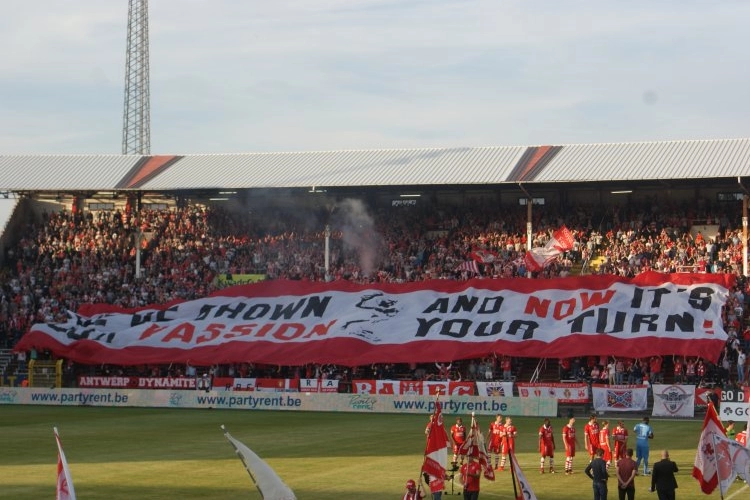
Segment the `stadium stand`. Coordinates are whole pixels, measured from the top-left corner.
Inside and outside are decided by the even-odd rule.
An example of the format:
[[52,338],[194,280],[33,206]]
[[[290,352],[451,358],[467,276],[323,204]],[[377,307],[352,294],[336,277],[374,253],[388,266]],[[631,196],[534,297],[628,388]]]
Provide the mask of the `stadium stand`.
[[[276,206],[252,217],[217,205],[183,203],[137,210],[122,202],[104,210],[48,209],[17,215],[12,241],[6,240],[0,278],[0,365],[5,383],[10,375],[22,381],[29,360],[51,360],[51,353],[28,352],[19,357],[8,354],[32,323],[56,321],[67,309],[75,311],[82,303],[104,303],[129,307],[202,297],[222,286],[219,276],[257,274],[268,278],[319,281],[329,279],[359,282],[400,282],[440,279],[464,280],[475,276],[463,263],[477,262],[477,270],[484,277],[527,278],[522,258],[526,247],[526,209],[518,206],[491,206],[483,203],[441,204],[437,201],[405,210],[393,207],[347,206],[347,214],[358,213],[361,218],[339,218],[326,207],[310,209]],[[549,205],[535,208],[532,246],[543,246],[557,226],[566,225],[575,233],[576,247],[533,278],[542,279],[586,273],[607,273],[630,277],[644,271],[732,273],[742,275],[741,213],[737,207],[708,202],[673,204],[653,200],[606,209],[586,204],[553,208]],[[416,377],[430,380],[441,375],[434,365],[375,365],[367,367],[308,366],[304,367],[275,367],[242,364],[210,368],[217,375],[292,377],[305,373],[346,380],[365,374],[374,378]],[[731,338],[720,360],[705,360],[708,367],[701,384],[732,384],[740,332],[745,331],[747,283],[741,278],[725,310],[725,324]],[[548,360],[541,379],[579,379],[591,382],[611,360],[593,358],[569,360]],[[78,366],[65,361],[65,383],[74,383],[76,374],[183,375],[188,367],[156,367]],[[501,379],[497,356],[454,362],[449,377],[471,381],[491,371],[491,379]],[[330,277],[322,264],[323,230],[320,220],[331,221],[332,237]],[[649,378],[649,360],[627,360],[624,377]],[[530,375],[538,360],[514,359],[513,377]],[[673,359],[664,358],[664,372],[673,377]],[[140,267],[136,261],[136,245],[141,246]]]

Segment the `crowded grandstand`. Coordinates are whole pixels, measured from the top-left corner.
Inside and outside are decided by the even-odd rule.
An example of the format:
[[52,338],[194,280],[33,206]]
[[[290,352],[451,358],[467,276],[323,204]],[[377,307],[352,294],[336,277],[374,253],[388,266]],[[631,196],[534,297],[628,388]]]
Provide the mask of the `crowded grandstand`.
[[[34,383],[28,365],[41,360],[58,361],[58,385],[73,387],[83,375],[107,374],[166,377],[230,377],[336,379],[340,391],[351,391],[351,381],[359,378],[486,381],[549,378],[597,383],[639,383],[659,377],[707,386],[745,383],[744,353],[750,349],[750,328],[747,323],[747,192],[742,182],[749,173],[750,144],[745,140],[634,144],[246,155],[138,157],[56,156],[0,157],[0,188],[15,203],[0,240],[2,255],[0,302],[0,341],[3,384]],[[732,275],[733,283],[723,308],[723,327],[729,338],[719,356],[706,359],[667,352],[642,357],[595,355],[548,360],[541,374],[539,360],[491,350],[480,356],[407,363],[377,362],[354,366],[329,363],[269,363],[237,360],[231,363],[88,364],[62,358],[54,350],[19,344],[35,324],[62,322],[83,306],[104,305],[130,310],[203,298],[230,286],[259,280],[372,285],[441,281],[553,279],[603,275],[633,278],[645,272],[668,274]],[[540,269],[529,269],[525,256],[530,249],[545,246],[561,226],[573,234],[574,244]],[[37,377],[39,385],[49,385],[49,379]]]

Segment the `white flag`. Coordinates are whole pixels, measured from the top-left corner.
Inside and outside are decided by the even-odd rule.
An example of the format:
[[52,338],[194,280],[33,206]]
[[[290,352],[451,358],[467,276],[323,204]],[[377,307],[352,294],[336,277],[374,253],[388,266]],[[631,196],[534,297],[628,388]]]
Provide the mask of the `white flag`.
[[713,404],[709,402],[702,429],[697,449],[692,475],[699,482],[702,492],[708,495],[712,493],[716,487],[723,484],[722,478],[726,478],[731,470],[731,464],[727,468],[727,462],[719,459],[727,459],[728,455],[725,453],[721,454],[717,453],[717,446],[721,438],[726,438],[724,428],[719,419]]
[[257,487],[261,494],[264,500],[296,500],[296,496],[293,492],[281,479],[269,465],[250,449],[241,442],[232,437],[222,424],[222,429],[226,438],[234,448]]
[[511,469],[517,482],[517,486],[520,491],[516,491],[516,500],[538,500],[525,476],[521,470],[516,458],[515,453],[511,451],[509,454],[511,459]]
[[56,500],[76,500],[76,496],[71,476],[59,436],[57,428],[53,427],[54,434],[58,449],[57,477],[56,492]]

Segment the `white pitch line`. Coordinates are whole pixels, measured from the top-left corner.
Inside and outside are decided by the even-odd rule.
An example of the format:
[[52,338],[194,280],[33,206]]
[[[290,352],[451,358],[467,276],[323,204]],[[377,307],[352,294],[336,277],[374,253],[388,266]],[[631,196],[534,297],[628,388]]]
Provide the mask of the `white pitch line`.
[[725,500],[730,500],[749,488],[750,488],[746,483],[741,489],[731,495],[727,497],[725,497]]

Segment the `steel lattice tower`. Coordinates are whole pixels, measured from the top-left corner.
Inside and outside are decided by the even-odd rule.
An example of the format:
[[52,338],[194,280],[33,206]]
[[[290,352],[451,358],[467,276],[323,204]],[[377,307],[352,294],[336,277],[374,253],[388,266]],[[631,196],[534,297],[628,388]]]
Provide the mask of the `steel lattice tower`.
[[149,56],[148,5],[148,0],[129,0],[126,63],[123,127],[122,154],[129,154],[150,155],[150,111]]

